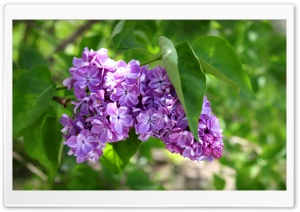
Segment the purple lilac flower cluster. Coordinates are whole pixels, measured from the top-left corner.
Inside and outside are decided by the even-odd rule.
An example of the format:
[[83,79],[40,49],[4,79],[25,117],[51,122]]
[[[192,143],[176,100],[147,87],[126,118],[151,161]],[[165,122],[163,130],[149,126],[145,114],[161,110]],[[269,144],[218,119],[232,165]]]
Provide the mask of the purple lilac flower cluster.
[[106,143],[117,142],[127,140],[130,129],[134,127],[136,132],[139,136],[139,140],[146,141],[150,136],[155,137],[163,141],[170,152],[179,154],[186,158],[199,161],[204,160],[210,161],[221,157],[223,148],[222,135],[218,119],[212,113],[209,102],[204,98],[201,116],[199,117],[198,132],[200,142],[196,141],[189,129],[186,115],[173,87],[169,79],[165,69],[159,66],[149,70],[147,66],[140,66],[139,61],[132,60],[127,64],[121,60],[116,62],[108,57],[108,51],[103,48],[97,51],[89,50],[85,48],[82,54],[82,58],[73,58],[73,66],[69,70],[72,77],[65,79],[63,83],[69,89],[73,88],[78,101],[71,103],[75,105],[73,117],[69,118],[65,113],[60,120],[63,127],[63,137],[67,140],[63,143],[71,148],[68,154],[76,156],[77,163],[81,163],[87,160],[96,162],[103,153]]

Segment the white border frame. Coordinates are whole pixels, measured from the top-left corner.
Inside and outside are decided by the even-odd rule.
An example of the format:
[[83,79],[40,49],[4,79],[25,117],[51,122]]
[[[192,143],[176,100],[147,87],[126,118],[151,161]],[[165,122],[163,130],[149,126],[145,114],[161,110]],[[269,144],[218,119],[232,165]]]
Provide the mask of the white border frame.
[[[4,171],[4,206],[9,207],[134,207],[230,207],[234,206],[271,207],[292,207],[294,203],[294,83],[294,6],[290,4],[175,4],[107,4],[7,4],[4,8],[4,85],[4,118],[5,122],[4,129],[4,158],[5,164]],[[11,74],[12,66],[12,21],[18,19],[131,19],[248,19],[266,19],[270,20],[281,19],[286,20],[287,40],[287,161],[287,191],[281,191],[18,191],[12,190],[12,78]],[[155,13],[147,13],[147,11],[155,11]]]

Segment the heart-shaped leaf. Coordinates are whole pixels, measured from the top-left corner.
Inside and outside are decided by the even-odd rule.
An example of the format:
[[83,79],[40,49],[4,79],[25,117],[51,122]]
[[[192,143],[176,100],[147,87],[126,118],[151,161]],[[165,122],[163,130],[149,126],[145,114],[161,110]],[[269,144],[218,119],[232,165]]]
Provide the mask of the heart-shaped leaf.
[[18,134],[22,131],[30,126],[35,123],[46,110],[50,102],[53,97],[55,90],[55,83],[52,81],[50,72],[48,68],[43,65],[39,65],[32,69],[27,73],[23,74],[17,81],[14,87],[13,94],[13,133],[14,135]]

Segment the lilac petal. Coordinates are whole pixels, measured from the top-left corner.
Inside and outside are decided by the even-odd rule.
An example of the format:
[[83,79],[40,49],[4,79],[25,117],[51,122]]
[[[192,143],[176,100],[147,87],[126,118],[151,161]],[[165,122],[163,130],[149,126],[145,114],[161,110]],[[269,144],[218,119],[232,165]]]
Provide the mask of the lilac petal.
[[162,129],[164,125],[164,119],[163,118],[159,118],[156,123],[156,126],[158,130]]
[[90,78],[94,78],[98,75],[99,71],[97,67],[93,66],[92,66],[89,71],[88,73],[87,71],[87,77]]
[[123,127],[120,121],[116,121],[114,124],[114,127],[117,133],[122,134],[123,132]]
[[107,111],[107,114],[111,116],[112,114],[116,114],[117,107],[115,103],[109,103],[107,106],[106,113]]
[[74,94],[75,94],[77,99],[80,101],[84,99],[86,97],[87,97],[86,91],[84,90],[78,89],[74,89]]
[[126,107],[121,106],[118,110],[118,114],[121,116],[126,114],[128,112],[128,108]]
[[76,163],[80,164],[81,163],[85,162],[87,159],[87,157],[83,157],[77,156],[76,159]]
[[83,67],[78,70],[79,72],[78,73],[86,74],[89,70],[89,67]]
[[150,127],[148,123],[146,122],[141,122],[143,123],[139,123],[138,129],[141,133],[145,133],[149,132]]
[[77,136],[81,136],[84,141],[90,134],[91,134],[89,130],[85,129],[81,130],[80,134]]
[[80,146],[76,148],[75,153],[76,156],[84,157],[86,154],[83,153],[82,149],[82,145],[80,145]]
[[160,87],[160,83],[153,81],[152,80],[149,84],[149,85],[151,89],[155,89]]
[[129,95],[125,96],[127,95],[123,95],[119,98],[119,102],[121,105],[125,105],[127,101],[127,96]]
[[137,115],[137,121],[140,122],[145,122],[149,119],[148,118],[146,114],[147,113],[140,112],[142,113],[139,113],[138,117]]
[[67,114],[62,114],[62,118],[60,118],[60,122],[62,126],[66,126],[69,122],[69,118]]
[[170,134],[169,137],[170,141],[172,142],[176,142],[178,138],[179,133],[178,135],[178,133],[172,133],[174,134]]
[[75,72],[73,75],[73,78],[78,81],[86,81],[87,78],[85,74],[79,72]]
[[100,78],[91,78],[89,82],[90,82],[91,85],[95,86],[99,85],[101,81]]
[[112,139],[112,134],[110,130],[106,129],[105,130],[103,129],[102,133],[101,133],[99,138],[100,142],[104,143],[111,139]]
[[116,95],[113,93],[110,95],[110,99],[115,102],[119,101],[120,97]]
[[67,145],[72,148],[76,148],[78,144],[77,141],[77,137],[75,136],[71,136],[67,141]]
[[127,114],[123,115],[122,115],[120,119],[121,123],[125,126],[130,126],[130,123],[132,119],[132,116]]
[[82,151],[84,154],[88,154],[93,148],[93,145],[91,143],[85,142],[85,143],[81,145]]
[[92,133],[97,134],[101,133],[103,129],[103,127],[98,125],[96,125],[92,127],[91,130]]
[[86,81],[76,81],[74,84],[74,88],[79,89],[83,89],[87,86]]
[[158,79],[162,79],[163,75],[162,76],[162,71],[158,68],[154,68],[153,72],[153,76]]
[[125,62],[121,60],[117,62],[117,67],[120,67],[118,68],[122,67],[126,68],[127,66],[126,62]]
[[93,136],[88,136],[86,140],[86,142],[92,143],[96,143],[97,142],[95,137]]
[[118,87],[117,87],[114,92],[115,95],[120,96],[121,96],[125,94],[125,92],[122,88]]
[[146,133],[148,134],[143,134],[139,135],[138,139],[142,141],[146,141],[151,137],[151,133]]
[[63,85],[68,87],[68,90],[70,90],[72,86],[74,81],[73,77],[68,77],[70,78],[66,78],[63,82]]
[[78,58],[74,57],[72,62],[75,67],[80,68],[82,67],[82,63],[84,62],[82,58]]
[[136,105],[138,103],[138,99],[137,96],[130,94],[127,95],[129,101],[133,104]]

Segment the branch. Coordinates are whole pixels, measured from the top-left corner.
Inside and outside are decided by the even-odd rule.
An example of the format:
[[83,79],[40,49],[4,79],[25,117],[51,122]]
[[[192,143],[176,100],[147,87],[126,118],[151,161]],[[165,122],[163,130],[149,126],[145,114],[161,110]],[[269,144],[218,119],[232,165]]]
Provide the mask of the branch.
[[60,96],[55,96],[51,99],[54,101],[64,106],[65,109],[69,104],[71,100],[70,98],[58,97]]
[[83,32],[87,30],[94,24],[99,20],[90,20],[85,24],[83,25],[74,32],[71,36],[64,40],[61,44],[57,46],[54,52],[59,52],[65,49],[65,48],[68,44],[73,42],[78,36],[82,35]]
[[31,172],[35,174],[39,177],[44,181],[47,182],[48,180],[48,179],[47,175],[46,175],[35,166],[32,164],[28,162],[26,162],[26,161],[22,156],[17,153],[13,151],[13,158],[27,167]]

